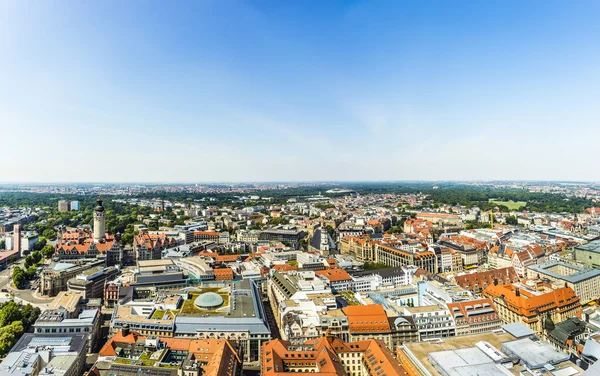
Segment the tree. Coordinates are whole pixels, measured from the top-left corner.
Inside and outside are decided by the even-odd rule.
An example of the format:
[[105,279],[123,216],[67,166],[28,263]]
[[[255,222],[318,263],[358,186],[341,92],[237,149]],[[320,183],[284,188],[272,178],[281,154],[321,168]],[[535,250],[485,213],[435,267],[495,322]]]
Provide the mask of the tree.
[[289,262],[288,260],[288,265],[297,267],[298,265],[298,261],[294,260],[290,260]]
[[507,225],[511,225],[515,226],[518,225],[518,220],[516,216],[508,216],[505,221]]
[[42,250],[45,245],[46,247],[47,241],[45,237],[39,237],[38,241],[34,244],[34,250],[38,250],[38,251]]
[[134,236],[133,233],[132,233],[127,232],[122,235],[121,240],[122,244],[133,244],[133,240]]
[[40,262],[42,258],[42,253],[39,251],[34,251],[31,255],[35,264],[36,264]]
[[13,282],[16,288],[21,289],[24,287],[27,282],[27,277],[24,270],[17,266],[17,267],[14,268],[12,276]]
[[21,320],[23,323],[24,327],[28,327],[35,323],[41,312],[40,308],[34,307],[30,304],[26,304],[28,305],[23,306],[20,312],[21,316]]
[[1,250],[5,249],[6,245],[5,240],[3,239],[1,240],[0,241],[0,250]]
[[33,256],[30,254],[31,255],[27,255],[25,259],[25,263],[24,264],[26,268],[28,268],[33,265],[35,264]]
[[0,311],[0,327],[4,327],[15,321],[21,320],[21,313],[19,305],[13,301],[9,301],[4,305]]
[[21,321],[13,321],[10,325],[0,328],[0,353],[3,357],[3,355],[7,354],[24,332],[24,328]]
[[57,232],[50,228],[48,228],[43,231],[42,236],[46,238],[51,240],[55,240],[57,236]]
[[41,252],[44,257],[48,259],[52,257],[54,255],[55,251],[55,247],[51,245],[48,245],[44,246]]
[[366,262],[363,265],[363,270],[374,270],[388,268],[389,266],[383,263],[379,263],[373,262],[374,263]]

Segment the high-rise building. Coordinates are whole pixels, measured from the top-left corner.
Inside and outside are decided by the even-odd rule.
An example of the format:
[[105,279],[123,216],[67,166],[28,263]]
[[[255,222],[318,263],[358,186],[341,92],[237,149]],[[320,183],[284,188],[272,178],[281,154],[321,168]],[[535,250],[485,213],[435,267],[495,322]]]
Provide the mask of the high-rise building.
[[70,210],[73,211],[79,211],[80,209],[80,202],[78,201],[71,201],[70,204]]
[[60,212],[64,212],[69,211],[69,205],[68,201],[64,200],[59,200],[58,203],[58,209]]
[[98,243],[105,242],[106,238],[105,223],[105,209],[102,205],[102,200],[100,197],[97,201],[97,206],[94,212],[94,226],[93,230],[94,234],[94,242]]
[[19,224],[15,224],[13,228],[14,246],[13,250],[16,250],[19,258],[21,257],[21,229]]

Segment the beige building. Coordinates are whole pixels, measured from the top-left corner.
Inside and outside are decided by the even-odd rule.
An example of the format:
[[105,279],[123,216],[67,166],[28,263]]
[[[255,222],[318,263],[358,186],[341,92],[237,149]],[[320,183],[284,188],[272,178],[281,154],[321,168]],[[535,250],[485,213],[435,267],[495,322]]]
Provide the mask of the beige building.
[[567,263],[563,261],[550,261],[541,264],[530,266],[527,271],[527,275],[529,279],[533,279],[540,278],[563,284],[574,290],[576,295],[580,298],[582,304],[586,304],[597,299],[600,295],[600,270],[596,269],[582,267],[577,265]]
[[548,316],[555,322],[561,322],[581,313],[580,299],[570,287],[564,287],[553,289],[548,283],[526,284],[518,282],[513,284],[491,285],[484,290],[483,295],[493,301],[499,316],[504,323],[511,323],[520,322],[526,325],[531,329],[539,333],[543,333],[543,321]]
[[71,260],[73,261],[69,263],[53,263],[41,273],[40,288],[41,295],[56,296],[59,292],[67,290],[68,282],[69,280],[86,271],[95,267],[105,266],[105,260],[96,260],[88,262]]

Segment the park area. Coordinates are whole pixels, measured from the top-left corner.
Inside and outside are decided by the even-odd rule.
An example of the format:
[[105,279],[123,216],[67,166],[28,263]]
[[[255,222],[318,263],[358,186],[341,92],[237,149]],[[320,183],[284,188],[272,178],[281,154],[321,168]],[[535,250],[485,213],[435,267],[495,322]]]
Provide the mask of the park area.
[[509,210],[517,210],[525,206],[526,206],[527,203],[523,201],[518,201],[516,202],[511,200],[507,201],[502,201],[495,199],[489,199],[489,202],[498,205],[502,205],[508,207]]

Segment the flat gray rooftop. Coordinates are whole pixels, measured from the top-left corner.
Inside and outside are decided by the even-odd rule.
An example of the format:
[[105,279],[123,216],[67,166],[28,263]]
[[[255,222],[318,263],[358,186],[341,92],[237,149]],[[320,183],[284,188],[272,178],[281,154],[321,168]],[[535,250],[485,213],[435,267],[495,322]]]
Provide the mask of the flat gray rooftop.
[[558,351],[551,345],[540,340],[533,340],[529,338],[524,338],[513,341],[502,343],[502,351],[512,357],[517,357],[527,366],[532,369],[538,369],[543,367],[548,364],[554,365],[560,363],[569,359],[569,355]]

